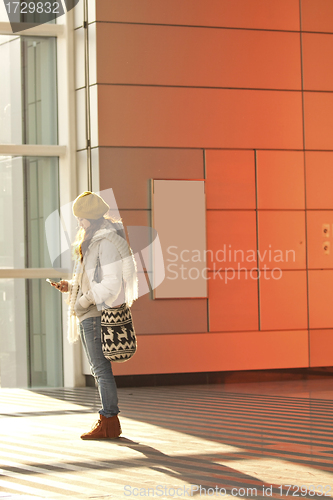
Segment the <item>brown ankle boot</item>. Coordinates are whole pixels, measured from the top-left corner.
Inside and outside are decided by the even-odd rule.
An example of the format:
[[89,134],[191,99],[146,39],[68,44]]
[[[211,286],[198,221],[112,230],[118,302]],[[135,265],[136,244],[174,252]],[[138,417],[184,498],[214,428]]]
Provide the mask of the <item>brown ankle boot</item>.
[[115,438],[119,437],[122,432],[119,420],[117,415],[108,418],[100,414],[100,419],[96,423],[90,432],[85,433],[81,435],[81,439],[106,439]]

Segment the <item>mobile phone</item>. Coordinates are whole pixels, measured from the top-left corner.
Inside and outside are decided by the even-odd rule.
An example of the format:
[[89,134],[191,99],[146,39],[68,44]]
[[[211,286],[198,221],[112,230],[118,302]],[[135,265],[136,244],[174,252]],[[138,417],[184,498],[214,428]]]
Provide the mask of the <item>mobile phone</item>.
[[52,280],[48,278],[48,279],[45,280],[51,284],[58,284],[58,282]]

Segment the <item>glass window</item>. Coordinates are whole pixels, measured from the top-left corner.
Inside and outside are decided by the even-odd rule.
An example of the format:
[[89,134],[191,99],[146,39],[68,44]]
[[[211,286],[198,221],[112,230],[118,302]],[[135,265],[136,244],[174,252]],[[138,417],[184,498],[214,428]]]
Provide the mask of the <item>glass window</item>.
[[59,387],[63,385],[62,346],[62,325],[61,302],[61,293],[56,290],[52,287],[43,279],[34,279],[32,280],[26,280],[27,284],[27,293],[28,299],[27,316],[29,327],[28,343],[29,361],[29,386],[34,387],[42,386]]
[[[0,370],[2,387],[33,386],[62,386],[62,333],[61,294],[55,290],[43,279],[1,279],[0,284]],[[45,221],[50,214],[59,209],[59,183],[58,158],[32,157],[0,157],[0,217],[3,222],[0,226],[0,268],[22,269],[26,267],[39,268],[52,268],[45,237]],[[60,256],[60,243],[59,226],[55,225],[53,243],[59,246],[56,251]],[[22,358],[24,351],[25,359]]]
[[0,268],[25,268],[25,243],[24,238],[25,234],[24,219],[24,209],[23,158],[19,157],[14,158],[10,157],[0,157],[0,183],[1,187],[0,194],[0,216],[1,220],[0,231]]
[[[42,279],[0,279],[0,383],[2,387],[47,386],[63,386],[62,336],[61,295]],[[54,145],[58,143],[56,37],[0,36],[0,144],[23,144]],[[0,157],[0,268],[12,269],[39,268],[52,268],[45,235],[45,222],[49,215],[59,210],[59,173],[58,158],[46,157]],[[52,234],[52,249],[56,255],[61,255],[59,227],[51,218],[48,227]],[[38,21],[37,17],[19,21]],[[4,13],[0,8],[0,21]],[[60,257],[57,262],[60,268]]]
[[26,292],[24,279],[0,279],[0,387],[26,387],[28,384],[28,368],[27,347],[26,324]]
[[61,296],[43,279],[27,280],[17,279],[0,279],[0,387],[7,387],[58,387],[63,385],[62,335]]
[[[52,265],[46,242],[45,221],[50,214],[59,209],[59,191],[58,158],[44,158],[24,158],[24,164],[26,197],[26,241],[27,245],[26,254],[26,267],[38,268],[42,267],[51,268]],[[60,256],[60,242],[59,227],[54,227],[54,242],[57,246],[57,252]]]
[[28,37],[8,36],[2,35],[0,41],[0,144],[48,144],[53,145],[58,143],[57,97],[56,74],[56,39],[52,37]]
[[[51,268],[52,266],[47,246],[45,231],[45,221],[50,214],[59,209],[59,185],[58,158],[50,157],[0,157],[0,184],[2,188],[0,192],[0,217],[3,222],[0,226],[0,268],[22,268],[26,267],[39,268]],[[55,222],[53,244],[57,246],[54,250],[56,254],[61,255],[59,227]]]

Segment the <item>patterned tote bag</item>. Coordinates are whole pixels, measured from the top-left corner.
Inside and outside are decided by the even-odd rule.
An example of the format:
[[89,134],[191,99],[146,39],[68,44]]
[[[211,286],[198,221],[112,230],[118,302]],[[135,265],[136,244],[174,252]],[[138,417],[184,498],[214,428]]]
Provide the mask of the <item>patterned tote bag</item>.
[[101,336],[103,355],[109,360],[115,362],[123,362],[129,360],[135,353],[137,349],[137,342],[130,308],[125,303],[118,307],[112,308],[103,307],[101,315]]

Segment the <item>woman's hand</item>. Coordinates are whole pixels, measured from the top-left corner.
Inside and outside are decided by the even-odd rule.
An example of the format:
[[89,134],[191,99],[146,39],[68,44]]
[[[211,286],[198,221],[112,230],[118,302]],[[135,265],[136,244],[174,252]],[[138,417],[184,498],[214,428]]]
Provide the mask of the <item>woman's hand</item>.
[[64,280],[59,281],[61,282],[55,283],[51,283],[51,286],[53,286],[63,293],[69,292],[68,291],[68,281]]

